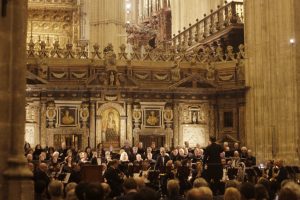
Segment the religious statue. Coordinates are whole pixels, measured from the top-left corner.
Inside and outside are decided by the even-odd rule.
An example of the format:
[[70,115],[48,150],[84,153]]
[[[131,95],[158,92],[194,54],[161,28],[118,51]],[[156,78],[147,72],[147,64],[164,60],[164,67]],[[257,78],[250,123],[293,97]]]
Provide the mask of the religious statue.
[[193,112],[192,115],[192,123],[196,124],[197,122],[197,112]]
[[74,118],[73,117],[69,115],[69,110],[65,110],[65,113],[61,115],[63,115],[62,120],[62,124],[66,125],[70,125],[74,123]]
[[113,73],[114,72],[110,72],[109,81],[111,86],[114,85],[115,77]]

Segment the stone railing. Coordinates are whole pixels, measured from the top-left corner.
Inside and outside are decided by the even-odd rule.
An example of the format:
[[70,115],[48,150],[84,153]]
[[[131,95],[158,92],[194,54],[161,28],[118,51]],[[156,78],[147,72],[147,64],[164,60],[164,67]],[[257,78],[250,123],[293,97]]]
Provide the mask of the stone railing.
[[59,43],[57,40],[53,45],[53,47],[49,46],[43,41],[35,45],[32,40],[28,44],[27,55],[29,59],[45,59],[49,58],[68,59],[79,59],[102,60],[116,60],[135,61],[133,60],[144,61],[178,62],[203,63],[217,62],[234,61],[238,61],[245,58],[244,46],[243,44],[239,45],[238,49],[234,49],[232,46],[228,46],[224,49],[220,46],[205,46],[200,48],[196,48],[191,51],[187,51],[184,47],[178,48],[172,46],[166,49],[164,48],[151,49],[148,45],[143,51],[135,45],[132,49],[132,52],[128,53],[126,49],[126,45],[123,44],[119,47],[120,51],[116,54],[111,43],[102,50],[98,44],[93,45],[93,50],[89,53],[87,43],[82,44],[74,48],[73,43],[66,44],[65,48],[61,48]]
[[178,45],[191,46],[196,43],[200,42],[206,38],[214,34],[227,28],[228,26],[233,25],[244,24],[244,13],[243,2],[234,2],[227,3],[225,0],[225,6],[218,6],[218,9],[215,11],[211,10],[211,13],[208,15],[204,14],[204,18],[200,22],[197,18],[195,25],[189,24],[189,28],[185,28],[182,32],[179,30],[177,35],[173,34],[172,43],[174,45]]

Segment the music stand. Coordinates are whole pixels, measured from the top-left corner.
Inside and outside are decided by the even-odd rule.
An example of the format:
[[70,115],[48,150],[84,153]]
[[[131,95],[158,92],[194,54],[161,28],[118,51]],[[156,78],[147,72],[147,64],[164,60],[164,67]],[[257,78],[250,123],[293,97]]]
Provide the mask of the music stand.
[[103,182],[102,171],[102,166],[92,165],[83,165],[81,169],[81,181],[88,182]]

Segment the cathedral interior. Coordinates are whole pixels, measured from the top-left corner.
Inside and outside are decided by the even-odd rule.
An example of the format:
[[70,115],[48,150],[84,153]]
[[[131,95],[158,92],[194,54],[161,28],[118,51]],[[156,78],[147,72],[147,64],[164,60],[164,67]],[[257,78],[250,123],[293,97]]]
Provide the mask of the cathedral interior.
[[[219,143],[227,142],[231,145],[237,142],[250,148],[257,159],[257,163],[262,163],[269,159],[284,159],[286,163],[300,165],[300,116],[299,112],[300,92],[299,74],[300,49],[297,41],[300,41],[299,16],[300,2],[296,0],[227,0],[192,0],[188,1],[172,0],[23,0],[16,1],[1,0],[0,15],[0,80],[0,111],[0,149],[0,194],[6,194],[5,199],[31,199],[24,191],[32,189],[29,183],[30,173],[24,170],[23,146],[25,141],[32,146],[39,144],[43,147],[59,148],[62,143],[77,149],[83,149],[88,146],[95,149],[100,142],[105,149],[113,148],[118,151],[127,141],[132,147],[143,141],[145,147],[155,142],[158,147],[174,148],[188,142],[191,147],[199,146],[204,149],[208,144],[209,136],[214,135]],[[18,191],[23,198],[13,192]]]

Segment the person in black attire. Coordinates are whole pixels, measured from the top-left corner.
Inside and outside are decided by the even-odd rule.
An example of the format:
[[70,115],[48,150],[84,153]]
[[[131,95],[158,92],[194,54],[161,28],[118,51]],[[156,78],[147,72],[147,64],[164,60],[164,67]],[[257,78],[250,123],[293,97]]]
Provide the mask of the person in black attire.
[[247,151],[247,155],[246,162],[245,163],[246,167],[251,167],[256,165],[256,157],[252,156],[252,153],[250,149]]
[[223,171],[221,162],[221,158],[220,154],[223,152],[223,148],[221,145],[217,144],[216,143],[216,139],[214,136],[210,136],[210,145],[207,146],[204,155],[203,164],[204,166],[207,165],[207,174],[206,172],[207,180],[208,183],[211,183],[212,180],[217,189],[223,175]]
[[124,150],[127,154],[129,158],[132,156],[132,149],[129,144],[129,142],[127,139],[124,143],[124,146],[120,149],[124,149]]
[[[275,178],[277,182],[278,187],[280,187],[282,181],[288,178],[288,174],[286,169],[283,165],[283,160],[278,160],[277,162],[276,160],[275,166],[276,164],[274,171],[275,174],[276,172]],[[277,174],[276,171],[276,170],[278,170]]]
[[64,161],[66,156],[67,156],[67,150],[68,150],[65,142],[64,142],[61,144],[61,148],[59,150],[59,160],[58,158],[59,162],[63,162]]
[[145,149],[143,148],[143,144],[144,143],[140,142],[139,141],[138,146],[137,154],[140,154],[142,157],[142,159],[145,159],[146,157],[145,153]]
[[118,171],[119,161],[114,159],[109,164],[110,166],[105,173],[104,176],[111,188],[111,192],[110,196],[113,197],[115,197],[121,195],[122,191],[122,186],[123,180],[121,177],[119,169]]
[[43,181],[46,185],[47,188],[49,183],[50,183],[50,179],[48,175],[47,176],[48,167],[46,163],[40,163],[38,168],[36,170],[34,174],[34,181]]
[[160,155],[157,159],[155,167],[156,170],[160,170],[160,172],[165,172],[166,164],[170,159],[169,156],[166,155],[166,151],[164,147],[161,147],[160,150]]
[[43,150],[42,149],[40,144],[37,144],[33,153],[33,160],[39,160],[39,156]]

